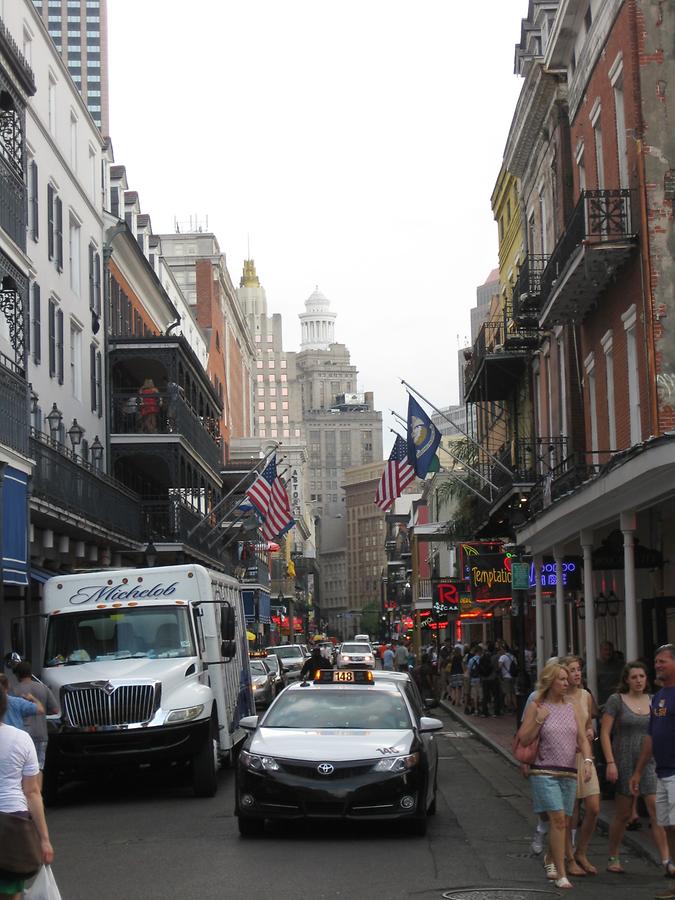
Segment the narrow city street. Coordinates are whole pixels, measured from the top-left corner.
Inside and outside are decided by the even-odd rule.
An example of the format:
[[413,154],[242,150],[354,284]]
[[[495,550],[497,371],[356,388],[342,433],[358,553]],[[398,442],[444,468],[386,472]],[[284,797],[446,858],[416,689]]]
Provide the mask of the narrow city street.
[[[439,734],[440,765],[438,811],[425,838],[411,838],[393,827],[362,824],[357,827],[315,824],[269,828],[263,840],[241,840],[233,813],[233,773],[222,771],[219,792],[213,800],[195,800],[187,787],[148,777],[112,781],[104,786],[72,785],[63,793],[61,805],[49,810],[49,822],[57,854],[54,869],[64,900],[119,900],[246,898],[252,900],[298,898],[411,898],[472,897],[471,888],[491,891],[483,897],[535,898],[563,895],[545,882],[541,859],[533,856],[529,848],[533,820],[527,787],[514,767],[444,714],[445,730]],[[627,900],[651,897],[665,884],[659,869],[630,853],[622,854],[629,873],[620,878],[605,873],[606,840],[597,834],[590,854],[602,872],[596,877],[574,878],[576,898]]]

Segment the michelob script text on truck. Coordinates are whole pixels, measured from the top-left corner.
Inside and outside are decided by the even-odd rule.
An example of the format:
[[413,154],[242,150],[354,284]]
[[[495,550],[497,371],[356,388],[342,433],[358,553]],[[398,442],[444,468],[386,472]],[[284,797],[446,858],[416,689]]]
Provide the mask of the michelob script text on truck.
[[71,773],[83,774],[120,765],[188,763],[191,767],[193,787],[196,796],[212,796],[217,790],[217,768],[220,762],[232,762],[236,746],[246,737],[239,720],[254,712],[243,607],[239,583],[230,577],[196,564],[142,569],[111,570],[51,578],[45,585],[44,600],[47,628],[42,678],[60,700],[61,716],[50,738],[45,771],[46,799],[55,799],[60,778]]

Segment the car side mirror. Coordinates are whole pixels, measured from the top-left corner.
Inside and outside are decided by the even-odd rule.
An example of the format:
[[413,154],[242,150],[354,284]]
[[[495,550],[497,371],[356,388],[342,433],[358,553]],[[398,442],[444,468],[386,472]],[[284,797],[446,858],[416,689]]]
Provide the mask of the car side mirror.
[[240,727],[247,731],[254,731],[258,724],[259,716],[255,715],[250,716],[242,717],[239,722]]
[[235,637],[235,612],[233,607],[229,605],[222,605],[220,613],[221,637],[224,642],[229,641],[233,641]]
[[435,718],[422,716],[420,720],[419,731],[423,733],[433,732],[441,730],[444,726],[444,723],[440,720]]
[[235,641],[231,640],[223,640],[221,643],[221,655],[223,659],[232,659],[236,654],[236,645]]

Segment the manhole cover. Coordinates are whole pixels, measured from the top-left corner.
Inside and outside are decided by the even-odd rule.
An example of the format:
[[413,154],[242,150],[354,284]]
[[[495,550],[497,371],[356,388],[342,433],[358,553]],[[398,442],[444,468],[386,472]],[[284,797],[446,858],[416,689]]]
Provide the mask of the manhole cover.
[[552,897],[561,897],[557,891],[534,889],[506,888],[474,888],[468,887],[451,890],[443,893],[444,900],[548,900]]

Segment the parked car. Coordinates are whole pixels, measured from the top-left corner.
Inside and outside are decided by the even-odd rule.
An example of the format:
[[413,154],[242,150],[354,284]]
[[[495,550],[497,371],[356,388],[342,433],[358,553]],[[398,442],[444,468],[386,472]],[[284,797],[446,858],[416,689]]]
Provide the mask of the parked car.
[[274,676],[264,660],[260,658],[250,659],[251,680],[254,700],[256,708],[269,706],[275,696],[275,691]]
[[268,655],[274,654],[280,661],[286,680],[291,680],[299,678],[302,667],[306,658],[300,645],[294,644],[287,644],[265,648]]
[[264,659],[265,663],[272,675],[274,680],[275,696],[284,688],[286,683],[279,658],[274,654],[269,654]]

